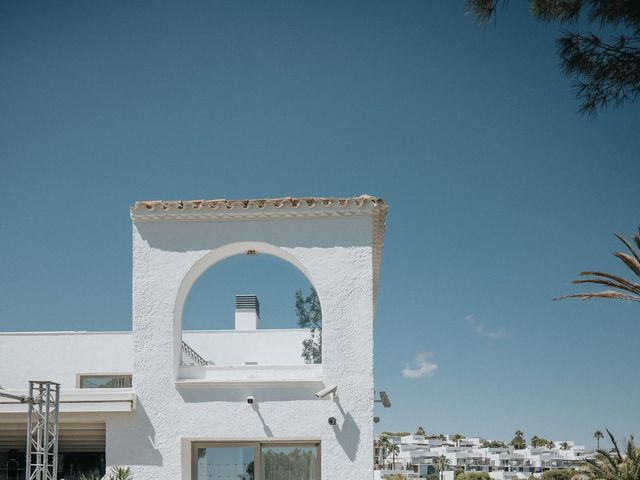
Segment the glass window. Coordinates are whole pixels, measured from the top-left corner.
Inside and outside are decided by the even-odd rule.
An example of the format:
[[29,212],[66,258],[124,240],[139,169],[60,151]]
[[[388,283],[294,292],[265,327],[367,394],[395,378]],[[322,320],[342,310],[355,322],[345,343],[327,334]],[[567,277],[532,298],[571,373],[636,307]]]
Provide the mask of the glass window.
[[132,375],[80,375],[80,388],[132,388]]
[[317,476],[317,447],[271,446],[263,445],[261,449],[262,480],[319,480]]
[[197,480],[320,480],[319,444],[301,443],[234,443],[196,443],[193,447],[192,479]]
[[255,467],[255,449],[251,447],[204,447],[197,449],[197,480],[255,480],[254,465]]

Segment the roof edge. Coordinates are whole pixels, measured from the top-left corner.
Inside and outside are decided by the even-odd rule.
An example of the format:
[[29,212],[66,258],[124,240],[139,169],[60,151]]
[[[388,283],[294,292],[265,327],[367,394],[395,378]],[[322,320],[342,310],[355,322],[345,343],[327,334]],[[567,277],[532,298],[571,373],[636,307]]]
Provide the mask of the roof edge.
[[131,217],[134,222],[139,221],[213,220],[253,219],[260,217],[272,218],[277,217],[336,216],[366,214],[370,214],[378,210],[386,210],[386,205],[383,199],[367,195],[362,195],[355,197],[342,198],[332,197],[294,197],[234,200],[225,199],[205,200],[182,200],[166,201],[162,200],[138,201],[130,207]]

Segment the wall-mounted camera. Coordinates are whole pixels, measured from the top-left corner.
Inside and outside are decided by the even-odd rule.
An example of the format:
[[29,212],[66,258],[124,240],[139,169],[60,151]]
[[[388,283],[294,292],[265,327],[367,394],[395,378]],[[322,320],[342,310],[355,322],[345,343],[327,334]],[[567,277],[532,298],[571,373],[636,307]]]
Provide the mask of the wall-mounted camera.
[[337,423],[337,421],[335,417],[329,417],[328,420],[328,424],[332,426],[335,426]]
[[254,404],[255,400],[256,399],[252,396],[248,396],[246,399],[247,403],[250,405]]
[[316,397],[321,398],[323,398],[329,395],[331,395],[332,400],[333,399],[337,393],[337,385],[332,385],[328,387],[315,393]]

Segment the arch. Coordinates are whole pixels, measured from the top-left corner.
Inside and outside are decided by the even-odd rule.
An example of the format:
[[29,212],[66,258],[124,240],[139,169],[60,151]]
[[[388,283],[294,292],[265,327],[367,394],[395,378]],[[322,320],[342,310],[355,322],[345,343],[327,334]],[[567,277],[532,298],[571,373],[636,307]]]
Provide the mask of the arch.
[[293,255],[279,247],[265,242],[245,241],[228,244],[217,248],[207,253],[192,266],[182,279],[176,297],[174,305],[174,357],[176,368],[179,366],[182,353],[181,344],[184,308],[191,289],[204,272],[221,262],[231,257],[253,251],[257,254],[265,254],[273,256],[289,263],[303,274],[317,293],[321,304],[320,294],[311,275],[304,265]]

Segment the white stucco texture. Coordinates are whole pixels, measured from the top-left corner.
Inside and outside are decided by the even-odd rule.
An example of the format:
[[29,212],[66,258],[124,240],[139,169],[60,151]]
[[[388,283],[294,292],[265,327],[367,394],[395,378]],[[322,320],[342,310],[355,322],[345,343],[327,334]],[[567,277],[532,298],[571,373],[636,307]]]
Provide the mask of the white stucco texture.
[[27,390],[29,380],[50,380],[61,384],[61,390],[77,388],[77,375],[82,374],[111,373],[132,373],[133,363],[132,332],[21,332],[19,333],[0,333],[0,386],[6,389]]
[[[369,480],[373,474],[373,261],[372,216],[364,215],[291,219],[283,218],[203,221],[187,220],[133,221],[133,386],[139,400],[138,409],[129,416],[109,419],[107,425],[107,463],[114,465],[131,465],[137,480],[191,479],[191,442],[225,440],[308,440],[321,442],[322,480]],[[213,379],[185,386],[181,384],[181,322],[182,308],[191,286],[202,272],[219,260],[248,251],[276,255],[298,267],[309,279],[319,294],[323,316],[323,366],[311,365],[294,379],[275,366],[258,382],[250,380],[233,385]],[[331,383],[338,385],[337,401],[315,398],[314,392]],[[257,400],[253,407],[245,401],[252,394]],[[326,420],[335,416],[338,425],[331,427]]]

